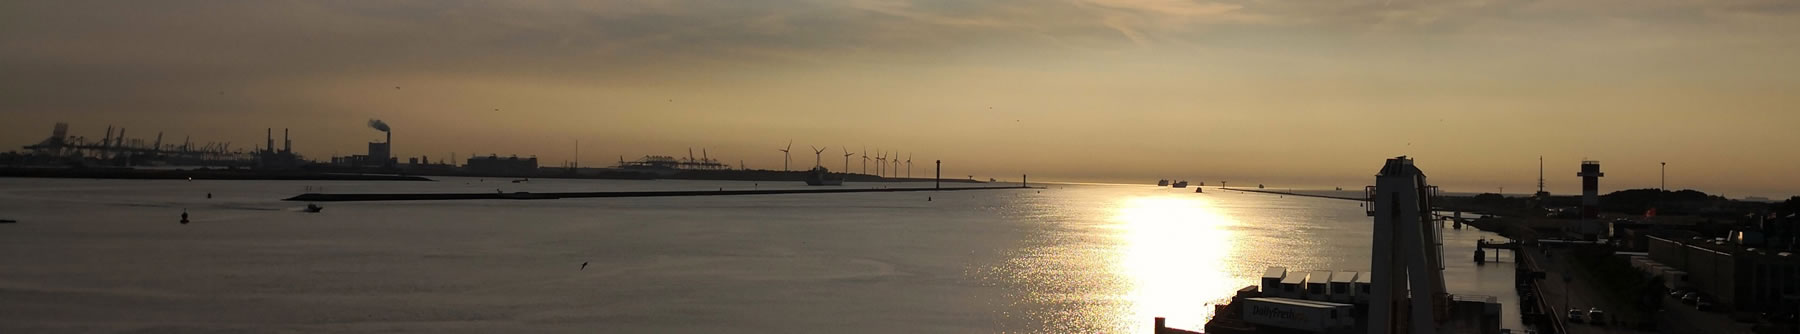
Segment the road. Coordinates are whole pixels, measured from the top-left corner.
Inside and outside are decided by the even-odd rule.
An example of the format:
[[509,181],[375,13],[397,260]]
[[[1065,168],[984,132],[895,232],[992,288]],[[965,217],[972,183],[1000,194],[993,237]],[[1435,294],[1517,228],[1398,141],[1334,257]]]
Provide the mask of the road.
[[[1548,302],[1558,317],[1564,319],[1566,328],[1573,334],[1598,333],[1655,333],[1628,329],[1621,325],[1612,325],[1613,320],[1621,323],[1633,321],[1643,321],[1643,319],[1609,319],[1609,325],[1599,326],[1588,323],[1567,323],[1567,311],[1572,308],[1584,310],[1597,307],[1604,311],[1620,310],[1630,305],[1622,304],[1614,305],[1597,294],[1598,289],[1593,282],[1584,279],[1584,273],[1574,271],[1568,260],[1568,251],[1559,249],[1552,249],[1547,259],[1539,247],[1529,247],[1523,253],[1537,263],[1546,274],[1546,278],[1540,281],[1544,300]],[[1608,312],[1608,316],[1616,316],[1617,312]]]

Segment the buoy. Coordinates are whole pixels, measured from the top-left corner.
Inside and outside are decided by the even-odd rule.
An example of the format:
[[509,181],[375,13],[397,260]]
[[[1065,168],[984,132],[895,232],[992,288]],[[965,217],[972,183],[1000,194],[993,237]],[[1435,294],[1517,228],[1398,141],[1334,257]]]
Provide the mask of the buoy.
[[932,201],[932,198],[928,196],[928,201]]
[[184,210],[181,215],[181,218],[180,223],[183,224],[187,224],[190,222],[189,217],[189,213]]
[[213,198],[212,192],[211,194],[210,192],[206,194],[206,198],[210,199]]

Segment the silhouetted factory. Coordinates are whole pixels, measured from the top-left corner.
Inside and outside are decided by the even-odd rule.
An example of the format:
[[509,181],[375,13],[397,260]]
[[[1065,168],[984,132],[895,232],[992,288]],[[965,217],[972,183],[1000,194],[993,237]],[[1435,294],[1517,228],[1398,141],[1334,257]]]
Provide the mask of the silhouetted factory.
[[464,169],[471,173],[493,175],[529,175],[538,171],[539,166],[537,157],[521,158],[514,156],[503,158],[493,154],[486,157],[470,157]]
[[365,167],[392,168],[397,166],[397,160],[392,153],[392,134],[391,127],[381,120],[371,119],[368,124],[372,128],[383,132],[386,137],[385,141],[368,143],[367,155],[355,155],[344,157],[332,157],[332,165],[344,167]]

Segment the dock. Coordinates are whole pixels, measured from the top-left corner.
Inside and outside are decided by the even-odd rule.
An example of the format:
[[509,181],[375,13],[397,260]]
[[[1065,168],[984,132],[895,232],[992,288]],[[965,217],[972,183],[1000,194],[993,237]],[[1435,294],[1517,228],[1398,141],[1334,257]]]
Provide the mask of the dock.
[[1010,186],[1008,187],[954,187],[932,188],[851,188],[805,189],[745,190],[655,191],[586,192],[563,192],[541,193],[518,192],[506,193],[501,192],[487,193],[398,193],[340,194],[310,193],[298,195],[283,200],[290,201],[323,202],[356,201],[410,201],[433,200],[478,200],[497,199],[530,200],[573,198],[662,197],[767,195],[895,192],[993,190],[1022,189],[1045,189],[1041,187]]

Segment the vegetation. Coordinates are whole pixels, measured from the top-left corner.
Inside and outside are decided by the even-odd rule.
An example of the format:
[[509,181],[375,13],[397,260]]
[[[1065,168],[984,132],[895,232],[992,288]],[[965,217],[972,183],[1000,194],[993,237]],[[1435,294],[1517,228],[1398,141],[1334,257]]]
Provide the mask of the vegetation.
[[1709,208],[1716,208],[1727,206],[1731,201],[1725,197],[1710,195],[1699,191],[1691,190],[1672,191],[1653,189],[1633,189],[1614,192],[1601,196],[1601,209],[1610,212],[1635,213],[1643,213],[1652,208],[1657,208],[1659,214],[1685,214]]

